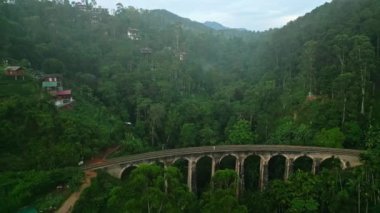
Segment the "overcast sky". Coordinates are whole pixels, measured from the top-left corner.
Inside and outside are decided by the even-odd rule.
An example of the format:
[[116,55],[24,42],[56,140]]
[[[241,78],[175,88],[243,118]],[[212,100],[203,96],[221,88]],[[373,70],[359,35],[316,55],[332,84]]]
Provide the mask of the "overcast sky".
[[178,15],[184,17],[200,22],[209,21],[215,21],[229,27],[238,28],[245,28],[251,30],[265,30],[271,28],[284,26],[289,21],[293,20],[319,6],[332,0],[97,0],[98,5],[108,8],[115,8],[116,3],[120,2],[125,6],[123,7],[132,6],[137,8],[150,9],[165,9]]

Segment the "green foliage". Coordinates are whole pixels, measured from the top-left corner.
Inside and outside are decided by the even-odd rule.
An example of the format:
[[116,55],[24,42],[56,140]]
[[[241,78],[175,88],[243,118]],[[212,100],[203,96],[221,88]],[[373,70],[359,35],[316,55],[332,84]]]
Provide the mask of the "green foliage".
[[74,208],[74,212],[124,212],[128,211],[135,212],[156,212],[160,211],[169,212],[192,212],[196,204],[194,195],[188,192],[187,186],[181,183],[181,175],[177,169],[173,167],[168,167],[165,170],[157,165],[141,165],[132,172],[125,183],[121,183],[113,178],[105,174],[99,175],[92,185],[84,193]]
[[[135,153],[156,149],[203,145],[268,143],[353,148],[370,148],[364,158],[365,166],[361,169],[342,173],[338,170],[315,177],[297,174],[287,182],[276,182],[265,192],[256,196],[262,202],[254,201],[254,205],[264,212],[322,212],[375,211],[378,206],[379,170],[378,133],[372,128],[380,120],[379,87],[380,2],[376,0],[335,0],[320,7],[280,29],[264,32],[214,31],[201,24],[184,19],[163,10],[140,10],[118,4],[115,16],[94,10],[95,1],[87,4],[85,12],[65,1],[18,0],[12,5],[0,0],[0,60],[7,60],[9,65],[23,65],[29,73],[39,72],[64,74],[64,86],[73,90],[75,102],[74,110],[58,111],[51,103],[50,97],[38,88],[40,83],[29,76],[23,81],[0,76],[0,171],[15,171],[35,169],[50,169],[75,165],[81,160],[90,158],[111,146],[118,145],[123,153]],[[76,208],[78,212],[112,212],[125,211],[127,207],[134,210],[192,211],[193,198],[182,185],[176,182],[178,175],[173,169],[141,168],[126,185],[101,175],[86,192],[83,199]],[[237,201],[231,180],[238,178],[226,172],[215,184],[220,183],[204,195],[202,206],[203,211],[247,211]],[[19,196],[8,202],[11,210],[31,202],[34,195],[48,197],[49,190],[37,191],[32,185],[14,187]],[[127,36],[130,28],[138,29],[140,40],[132,40]],[[48,181],[45,176],[35,173],[29,177]],[[140,50],[147,47],[153,49],[151,54],[142,54]],[[185,60],[179,60],[179,52],[186,52]],[[246,202],[250,211],[256,211],[251,205],[252,199]],[[164,180],[168,180],[170,187],[166,189]],[[31,181],[44,188],[36,179]]]
[[332,129],[325,130],[327,129],[322,129],[320,132],[315,135],[314,142],[316,145],[321,146],[329,147],[342,148],[345,137],[343,133],[341,132],[339,128],[332,128]]
[[204,193],[200,202],[201,207],[201,212],[248,212],[246,207],[244,205],[240,205],[236,196],[236,190],[238,179],[237,174],[232,170],[220,170],[215,173],[212,179],[212,186],[210,190]]
[[[1,212],[14,212],[24,206],[30,205],[37,202],[41,211],[49,202],[56,208],[64,201],[68,194],[66,192],[64,198],[59,198],[60,194],[54,195],[51,197],[44,196],[47,194],[56,191],[56,187],[60,185],[64,187],[68,186],[71,188],[65,188],[71,192],[78,189],[84,175],[77,169],[67,168],[69,169],[62,169],[47,171],[34,171],[12,172],[7,172],[1,173],[0,178],[1,182],[0,187],[0,200],[2,204],[0,207]],[[56,200],[50,200],[52,199],[58,199]]]
[[251,144],[255,143],[255,138],[256,138],[253,132],[251,131],[249,122],[244,120],[239,120],[234,124],[228,132],[228,143],[231,144]]

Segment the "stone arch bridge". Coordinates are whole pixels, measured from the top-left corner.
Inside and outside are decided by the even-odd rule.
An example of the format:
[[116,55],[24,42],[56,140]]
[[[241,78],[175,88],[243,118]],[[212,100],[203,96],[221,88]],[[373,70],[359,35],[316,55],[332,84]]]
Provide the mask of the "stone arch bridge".
[[104,170],[116,178],[121,178],[125,170],[132,167],[136,167],[140,164],[161,162],[165,166],[169,166],[181,159],[187,161],[187,184],[190,191],[195,188],[196,166],[199,160],[204,157],[209,157],[211,160],[211,177],[214,174],[218,164],[227,156],[233,156],[235,159],[235,170],[240,178],[240,184],[244,185],[244,164],[246,159],[251,156],[257,156],[260,160],[260,175],[259,186],[262,190],[268,180],[268,165],[271,158],[282,155],[285,159],[285,165],[284,180],[288,178],[292,171],[294,161],[301,157],[306,157],[312,160],[312,173],[315,174],[318,169],[320,164],[324,161],[331,158],[336,158],[340,160],[342,169],[361,165],[360,158],[360,154],[364,151],[356,150],[329,148],[302,146],[274,145],[222,145],[220,146],[190,147],[191,148],[172,149],[145,153],[109,159],[105,162],[85,166],[83,170]]

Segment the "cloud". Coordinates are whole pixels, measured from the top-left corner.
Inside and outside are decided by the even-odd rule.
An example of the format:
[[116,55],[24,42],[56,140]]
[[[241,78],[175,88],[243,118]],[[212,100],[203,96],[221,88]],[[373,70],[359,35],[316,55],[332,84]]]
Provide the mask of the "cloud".
[[146,9],[165,9],[183,17],[189,18],[193,20],[201,22],[208,21],[215,21],[230,27],[241,28],[246,28],[252,30],[263,30],[276,27],[280,27],[302,15],[318,6],[331,1],[331,0],[260,0],[186,0],[103,0],[97,0],[98,4],[104,7],[111,8],[115,8],[116,3],[120,2],[125,6],[131,6]]

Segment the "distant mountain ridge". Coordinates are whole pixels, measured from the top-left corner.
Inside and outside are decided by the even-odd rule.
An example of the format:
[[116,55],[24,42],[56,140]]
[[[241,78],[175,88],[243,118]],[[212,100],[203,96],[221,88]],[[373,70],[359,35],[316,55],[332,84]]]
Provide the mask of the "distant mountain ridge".
[[211,29],[219,31],[228,30],[244,31],[248,31],[247,29],[243,28],[233,28],[227,27],[217,22],[211,21],[207,21],[202,24],[206,26]]
[[212,29],[217,30],[223,30],[230,29],[230,28],[223,25],[217,22],[211,21],[205,21],[207,22],[202,23],[206,26]]

